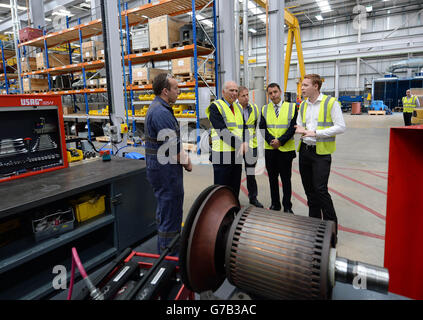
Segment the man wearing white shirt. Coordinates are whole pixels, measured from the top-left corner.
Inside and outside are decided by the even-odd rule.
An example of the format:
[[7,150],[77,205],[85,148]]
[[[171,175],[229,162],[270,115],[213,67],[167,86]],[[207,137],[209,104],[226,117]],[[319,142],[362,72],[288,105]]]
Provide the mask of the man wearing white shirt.
[[334,98],[321,94],[320,90],[323,82],[318,74],[310,74],[305,76],[302,85],[302,89],[303,95],[308,99],[301,103],[297,119],[296,133],[302,135],[299,148],[299,168],[304,189],[307,196],[310,217],[320,218],[324,220],[330,220],[335,222],[337,232],[337,218],[331,197],[328,191],[328,183],[331,165],[331,155],[336,149],[336,135],[344,133],[346,128],[339,102]]

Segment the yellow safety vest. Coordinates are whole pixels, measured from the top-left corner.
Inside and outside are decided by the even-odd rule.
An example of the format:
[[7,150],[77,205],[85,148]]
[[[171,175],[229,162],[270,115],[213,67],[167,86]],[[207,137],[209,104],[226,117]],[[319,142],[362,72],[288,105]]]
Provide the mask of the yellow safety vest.
[[[293,103],[284,102],[281,107],[279,111],[279,115],[277,118],[275,110],[274,105],[272,102],[267,105],[263,106],[262,110],[262,114],[266,121],[267,129],[268,132],[277,139],[281,137],[288,129],[290,125],[292,119],[294,118],[296,105]],[[278,150],[284,152],[295,151],[295,140],[293,136],[289,141],[282,146],[280,146]],[[274,150],[269,144],[265,140],[265,149]]]
[[407,96],[402,98],[403,108],[403,112],[406,113],[412,113],[417,106],[416,99],[418,98],[415,96],[411,96],[409,99]]
[[[249,148],[250,148],[254,149],[258,147],[257,139],[257,135],[256,128],[259,117],[259,110],[257,105],[255,104],[250,104],[252,111],[249,117],[247,122],[246,123],[244,118],[245,125],[248,130],[248,132],[246,135],[246,139],[248,139],[249,144]],[[239,104],[237,104],[240,109],[243,110],[243,107]]]
[[[318,123],[317,130],[322,130],[333,126],[333,122],[331,116],[331,111],[335,101],[337,99],[326,95],[323,95],[323,98],[320,104],[320,109],[318,119]],[[326,138],[316,138],[316,153],[320,155],[325,155],[332,154],[336,149],[336,136]],[[302,122],[302,126],[306,129],[306,119],[307,101],[303,101],[300,107],[300,111]],[[302,141],[300,140],[298,151],[300,150],[301,145]]]
[[[242,111],[236,103],[233,104],[234,114],[230,108],[224,100],[218,99],[211,104],[215,104],[217,108],[222,115],[227,128],[232,134],[236,136],[242,141],[243,139],[243,131],[244,121]],[[211,130],[212,146],[212,150],[216,152],[228,152],[235,151],[235,148],[223,141],[218,134],[216,130],[213,127]],[[206,110],[206,115],[210,121],[210,104]]]

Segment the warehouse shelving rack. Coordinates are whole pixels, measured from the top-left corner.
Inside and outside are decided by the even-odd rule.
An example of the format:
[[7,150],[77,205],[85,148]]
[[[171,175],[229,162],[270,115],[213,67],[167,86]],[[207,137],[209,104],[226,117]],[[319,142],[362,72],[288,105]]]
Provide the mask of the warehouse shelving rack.
[[7,46],[3,40],[0,40],[0,58],[2,59],[3,67],[3,74],[0,74],[0,81],[4,81],[4,89],[6,92],[6,94],[12,93],[11,89],[10,80],[16,80],[20,77],[19,76],[17,72],[13,73],[7,73],[7,63],[9,59],[11,59],[15,58],[16,54],[15,50],[12,48],[7,48]]
[[[90,115],[87,94],[99,94],[107,92],[107,88],[100,88],[94,89],[86,87],[86,71],[98,70],[104,68],[105,60],[100,60],[85,62],[83,60],[82,40],[101,35],[102,31],[102,23],[100,18],[90,22],[82,24],[79,19],[78,25],[31,40],[24,43],[18,43],[18,49],[23,48],[26,55],[26,47],[33,47],[44,50],[47,67],[46,69],[21,74],[22,78],[34,75],[43,75],[49,78],[49,88],[48,92],[33,93],[37,95],[72,95],[83,94],[86,108],[86,114],[72,114],[63,116],[68,120],[79,119],[87,121],[89,138],[90,138],[89,119],[108,119],[108,116]],[[193,43],[185,46],[141,53],[132,53],[129,40],[127,43],[127,53],[124,58],[125,64],[129,69],[130,82],[125,88],[130,94],[130,106],[133,112],[132,122],[139,121],[143,122],[145,117],[134,117],[134,110],[133,91],[152,91],[152,85],[133,85],[132,80],[132,65],[150,62],[167,61],[178,58],[191,57],[197,60],[198,56],[214,55],[215,65],[215,82],[208,82],[199,75],[197,65],[194,63],[195,73],[194,71],[195,80],[179,83],[179,88],[190,88],[195,90],[195,102],[197,119],[189,118],[177,118],[181,122],[197,122],[197,144],[200,140],[199,131],[200,127],[199,100],[198,87],[215,87],[215,92],[218,92],[218,77],[217,73],[218,67],[216,17],[216,7],[215,0],[160,0],[127,10],[121,11],[121,27],[126,29],[129,38],[129,27],[149,22],[146,17],[152,18],[164,15],[177,16],[185,13],[192,12],[192,20],[193,26],[201,25],[196,18],[196,11],[213,6],[214,38],[211,42],[212,48],[207,48],[197,44],[196,27],[193,27]],[[69,44],[69,54],[72,60],[71,42],[79,42],[80,50],[80,62],[62,66],[50,68],[48,58],[49,49],[65,44]],[[51,91],[51,76],[66,74],[71,74],[75,72],[82,72],[83,82],[83,89],[71,90]],[[67,17],[67,27],[70,21]],[[20,58],[17,63],[21,63]]]
[[[197,146],[199,146],[200,138],[199,86],[205,86],[210,87],[214,85],[218,93],[218,76],[217,72],[218,68],[217,45],[216,14],[216,7],[215,0],[184,0],[165,0],[128,10],[127,2],[125,5],[125,11],[120,14],[125,17],[127,53],[125,57],[125,62],[128,66],[129,80],[132,84],[132,69],[133,65],[151,62],[167,61],[174,59],[188,57],[193,57],[196,62],[199,56],[214,55],[215,61],[215,83],[209,83],[199,75],[197,63],[194,63],[194,73],[195,81],[191,82],[184,82],[179,85],[180,88],[193,88],[195,91],[195,100],[179,100],[175,103],[184,104],[194,104],[196,111],[196,119],[182,118],[178,118],[178,122],[195,122],[197,131]],[[192,11],[193,39],[192,44],[175,48],[169,48],[161,50],[141,53],[132,53],[129,39],[130,31],[130,26],[147,22],[147,20],[137,22],[135,17],[139,16],[152,18],[158,16],[166,15],[175,16],[180,15]],[[197,40],[197,25],[202,28],[202,24],[196,20],[196,11],[204,9],[213,5],[214,41],[208,39],[213,48],[208,48],[198,45]],[[133,91],[140,90],[151,90],[151,85],[147,86],[137,86],[131,85],[130,90],[130,106],[132,113],[133,129],[135,129],[135,122],[137,118],[135,115],[135,105],[148,105],[150,101],[146,101],[134,102],[134,98]],[[201,148],[197,148],[199,154]],[[211,89],[212,94],[216,95]],[[120,24],[123,25],[122,19]],[[200,76],[202,81],[200,82]]]

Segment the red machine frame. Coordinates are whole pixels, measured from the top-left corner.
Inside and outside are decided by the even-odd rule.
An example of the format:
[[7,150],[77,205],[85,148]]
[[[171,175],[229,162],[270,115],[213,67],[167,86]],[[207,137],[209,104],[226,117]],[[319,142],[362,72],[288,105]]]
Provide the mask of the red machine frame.
[[0,183],[3,182],[18,179],[43,173],[57,170],[66,168],[69,166],[67,157],[66,144],[64,125],[62,103],[60,96],[44,95],[37,96],[35,95],[2,95],[0,101],[0,108],[5,107],[26,107],[57,106],[58,116],[58,121],[60,133],[61,145],[61,150],[63,162],[63,165],[34,172],[30,172],[7,178],[3,179],[0,179]]
[[[175,300],[195,300],[195,293],[190,290],[183,284],[182,285],[175,298]],[[138,257],[158,259],[161,256],[157,254],[146,253],[133,251],[132,252],[124,261],[125,263],[129,262],[132,258],[136,256]],[[149,263],[140,261],[138,263],[140,267],[141,268],[146,269],[150,269],[153,265],[153,263]],[[178,262],[180,258],[171,256],[166,256],[163,260]],[[176,272],[180,271],[179,270],[179,266],[176,267]]]

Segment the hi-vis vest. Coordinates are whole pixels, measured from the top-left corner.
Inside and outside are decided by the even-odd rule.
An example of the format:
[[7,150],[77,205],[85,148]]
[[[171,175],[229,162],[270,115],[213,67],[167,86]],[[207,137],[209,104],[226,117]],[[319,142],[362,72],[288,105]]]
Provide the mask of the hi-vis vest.
[[403,108],[403,112],[406,113],[412,113],[417,106],[416,99],[418,98],[415,96],[413,96],[409,98],[407,96],[402,98]]
[[[243,139],[243,131],[244,121],[242,111],[236,103],[233,104],[234,114],[224,100],[219,99],[213,102],[217,107],[223,118],[227,128],[232,134],[236,136],[242,141]],[[228,152],[235,151],[235,149],[221,139],[214,128],[211,129],[212,146],[212,150],[216,152]],[[210,121],[210,104],[206,110],[206,115]]]
[[[255,104],[248,104],[251,106],[252,110],[247,122],[246,121],[245,125],[248,130],[245,137],[246,141],[248,140],[249,146],[249,148],[253,149],[257,148],[258,144],[257,143],[257,135],[256,128],[259,117],[259,110],[257,105]],[[235,104],[242,110],[243,110],[242,106],[237,103]],[[244,121],[245,123],[245,118]]]
[[[333,122],[331,116],[331,111],[333,106],[336,99],[327,95],[323,95],[323,98],[320,104],[320,109],[318,119],[318,123],[317,130],[322,130],[333,126]],[[326,138],[316,138],[316,153],[320,155],[324,155],[331,154],[336,150],[336,136]],[[306,119],[307,101],[303,101],[300,106],[300,111],[302,122],[302,126],[306,129]],[[301,145],[302,141],[300,140],[298,151],[300,150]]]
[[[296,105],[293,103],[284,102],[281,107],[279,111],[279,115],[277,118],[275,110],[274,105],[272,102],[262,108],[262,116],[265,118],[267,126],[267,131],[273,136],[277,139],[281,137],[288,129],[290,125],[291,121],[295,115],[295,111]],[[285,145],[279,147],[278,151],[286,152],[295,150],[295,140],[293,136]],[[273,149],[265,140],[265,149],[272,150]]]

